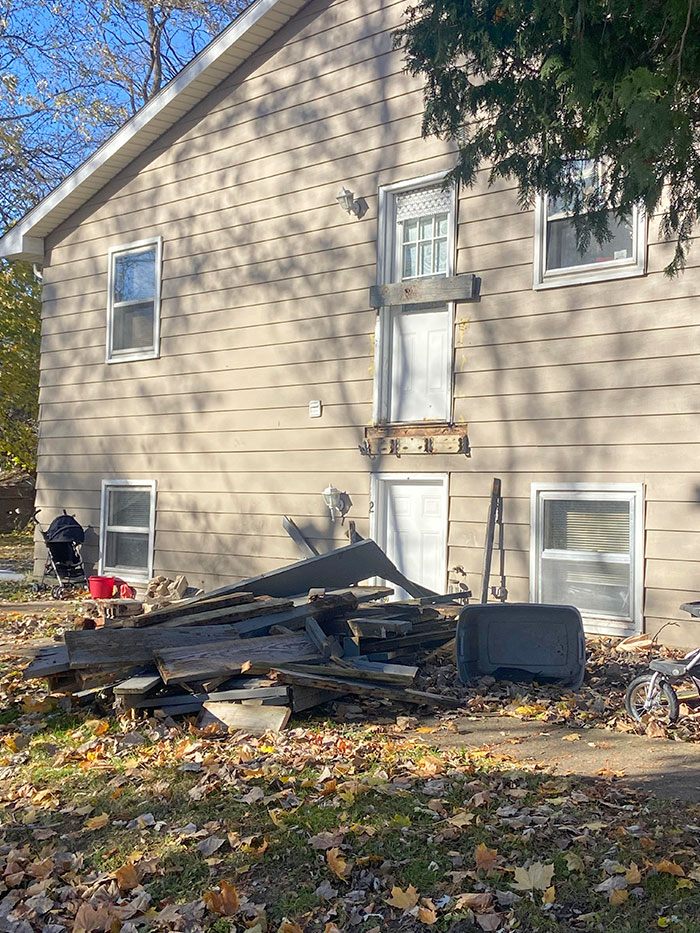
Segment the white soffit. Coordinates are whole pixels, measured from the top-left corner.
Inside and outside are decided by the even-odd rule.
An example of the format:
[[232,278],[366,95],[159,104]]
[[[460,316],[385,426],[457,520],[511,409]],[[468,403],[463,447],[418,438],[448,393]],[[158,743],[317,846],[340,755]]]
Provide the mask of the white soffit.
[[44,237],[50,233],[195,106],[257,50],[304,6],[307,0],[256,0],[242,13],[107,141],[0,239],[0,257],[42,262],[44,255]]

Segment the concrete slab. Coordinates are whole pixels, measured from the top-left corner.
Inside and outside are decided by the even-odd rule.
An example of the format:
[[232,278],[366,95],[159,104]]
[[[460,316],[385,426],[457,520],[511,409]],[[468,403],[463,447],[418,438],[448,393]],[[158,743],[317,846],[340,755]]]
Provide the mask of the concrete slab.
[[[649,738],[635,734],[611,732],[601,729],[575,730],[566,727],[492,715],[477,718],[463,717],[456,719],[457,733],[438,731],[429,735],[413,733],[406,734],[439,747],[487,748],[528,764],[543,763],[559,774],[572,774],[593,778],[612,778],[615,771],[623,773],[616,780],[666,799],[679,799],[690,802],[700,802],[700,745]],[[575,733],[581,737],[577,740],[566,739]]]

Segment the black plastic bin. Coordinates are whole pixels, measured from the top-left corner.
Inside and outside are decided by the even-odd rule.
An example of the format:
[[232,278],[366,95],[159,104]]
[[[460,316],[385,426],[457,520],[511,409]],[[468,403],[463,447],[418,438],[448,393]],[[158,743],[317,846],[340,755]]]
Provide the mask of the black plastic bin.
[[515,680],[531,679],[541,682],[559,682],[571,688],[581,687],[585,672],[585,640],[581,615],[575,607],[567,606],[521,603],[468,604],[460,613],[456,641],[457,662],[460,678],[464,683],[469,683],[485,675],[492,675],[498,679]]

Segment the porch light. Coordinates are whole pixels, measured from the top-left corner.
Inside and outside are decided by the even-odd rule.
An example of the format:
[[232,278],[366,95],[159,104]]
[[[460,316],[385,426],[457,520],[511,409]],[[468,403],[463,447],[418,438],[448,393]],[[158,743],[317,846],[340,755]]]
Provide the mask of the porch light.
[[349,507],[349,497],[329,482],[328,486],[322,493],[324,502],[330,513],[332,521],[335,521],[336,515],[344,516]]
[[352,214],[358,218],[362,217],[366,210],[366,204],[363,199],[355,199],[354,192],[344,187],[338,192],[337,200],[342,209],[346,211],[348,214]]

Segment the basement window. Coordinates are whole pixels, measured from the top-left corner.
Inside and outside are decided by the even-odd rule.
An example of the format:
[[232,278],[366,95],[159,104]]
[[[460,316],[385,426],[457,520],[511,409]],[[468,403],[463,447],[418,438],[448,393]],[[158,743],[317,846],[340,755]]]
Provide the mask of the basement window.
[[580,484],[572,485],[549,484],[543,485],[533,484],[531,507],[531,600],[535,602],[576,606],[583,615],[587,632],[620,635],[641,631],[642,619],[642,502],[642,486]]
[[111,249],[109,255],[107,330],[107,363],[155,358],[159,355],[161,273],[162,240],[158,238]]
[[155,480],[104,480],[102,484],[101,516],[100,573],[111,573],[129,580],[147,580],[151,578],[153,569],[156,485]]

